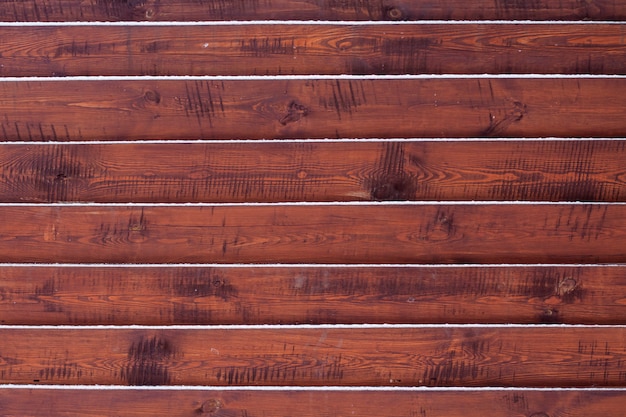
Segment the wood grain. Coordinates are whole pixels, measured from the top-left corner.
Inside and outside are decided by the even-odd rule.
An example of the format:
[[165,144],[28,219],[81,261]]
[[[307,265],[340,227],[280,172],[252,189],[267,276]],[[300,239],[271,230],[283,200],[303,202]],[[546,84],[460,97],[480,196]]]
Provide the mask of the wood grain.
[[600,391],[575,390],[567,391],[496,390],[484,391],[350,391],[308,391],[304,389],[296,391],[213,390],[209,391],[195,390],[174,391],[164,390],[108,390],[10,389],[0,389],[0,399],[5,415],[26,415],[34,417],[109,416],[117,415],[132,416],[190,417],[195,416],[258,416],[297,415],[303,417],[334,416],[360,416],[401,417],[420,416],[481,417],[487,414],[492,417],[529,416],[538,417],[566,415],[570,417],[586,417],[592,415],[601,415],[607,417],[621,417],[626,396],[624,391],[608,389]]
[[290,142],[119,144],[5,144],[0,147],[0,202],[8,202],[186,202],[238,202],[394,200],[473,200],[596,201],[615,202],[626,201],[626,140],[520,141],[435,141],[328,142]]
[[626,204],[535,205],[531,204],[392,205],[376,204],[360,206],[349,205],[295,206],[274,205],[258,206],[63,206],[0,206],[0,217],[8,220],[0,225],[0,262],[211,263],[557,263],[617,263],[626,261]]
[[223,80],[207,78],[194,80],[54,81],[21,81],[0,83],[0,93],[5,98],[0,104],[0,134],[5,140],[46,141],[62,141],[158,139],[218,139],[456,137],[622,137],[626,129],[625,78],[548,79],[488,78],[451,79],[431,78],[422,79],[240,80]]
[[462,0],[345,0],[338,1],[312,0],[224,0],[204,2],[196,0],[147,0],[143,1],[55,0],[40,2],[33,0],[1,0],[0,21],[109,21],[228,20],[253,20],[257,19],[286,20],[294,19],[315,20],[405,20],[438,19],[466,20],[479,19],[526,19],[549,20],[555,19],[616,20],[626,20],[626,5],[623,0],[596,0],[583,2],[576,0],[536,0],[532,1],[492,0],[480,0],[469,2]]
[[626,323],[626,266],[569,266],[487,267],[478,265],[454,267],[429,266],[419,267],[297,267],[189,267],[147,267],[5,266],[0,268],[0,323],[28,325],[93,325],[244,324],[397,323],[529,323],[618,324]]
[[624,372],[626,328],[622,327],[444,327],[375,328],[206,329],[22,329],[0,328],[3,345],[0,378],[3,383],[162,385],[231,385],[308,386],[325,385],[412,386],[480,386],[551,387],[622,386],[626,377]]
[[623,25],[551,24],[465,24],[391,25],[310,25],[260,24],[256,25],[194,26],[69,27],[65,26],[47,26],[25,29],[21,27],[0,27],[0,36],[3,40],[0,76],[142,75],[228,75],[333,74],[462,74],[467,73],[626,74],[624,30]]

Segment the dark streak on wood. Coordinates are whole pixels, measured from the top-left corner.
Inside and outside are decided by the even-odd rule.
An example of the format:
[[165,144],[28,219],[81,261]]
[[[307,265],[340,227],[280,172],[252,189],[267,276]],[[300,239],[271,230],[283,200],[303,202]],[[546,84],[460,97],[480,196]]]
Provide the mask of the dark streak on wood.
[[121,380],[130,385],[167,385],[171,383],[171,378],[168,364],[176,352],[172,341],[166,338],[155,336],[148,338],[141,336],[130,346],[128,353],[128,365],[121,370],[120,375]]
[[410,200],[414,199],[416,193],[417,183],[416,179],[405,172],[405,144],[397,142],[389,142],[382,145],[384,152],[380,162],[380,169],[375,171],[375,178],[370,186],[372,199],[377,200]]

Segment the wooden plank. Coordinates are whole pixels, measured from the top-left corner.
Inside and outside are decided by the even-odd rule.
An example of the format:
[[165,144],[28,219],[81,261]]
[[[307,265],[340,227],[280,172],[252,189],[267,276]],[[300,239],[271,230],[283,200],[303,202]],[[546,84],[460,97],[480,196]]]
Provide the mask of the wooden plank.
[[32,0],[1,0],[0,21],[123,21],[144,20],[148,21],[189,20],[253,20],[257,19],[286,20],[294,19],[313,20],[404,20],[437,19],[469,20],[476,19],[518,19],[549,20],[553,19],[626,20],[626,5],[623,0],[597,0],[582,2],[578,0],[546,0],[526,2],[507,0],[480,0],[469,2],[462,0],[347,0],[337,1],[315,0],[229,0],[202,2],[195,0],[152,0],[138,1],[54,0],[43,2]]
[[51,206],[0,206],[0,217],[9,220],[0,225],[0,262],[213,263],[547,263],[617,263],[626,261],[626,204],[480,204],[354,205],[168,206],[81,206],[60,204]]
[[208,78],[192,80],[152,80],[28,81],[4,82],[0,84],[0,134],[7,140],[74,141],[124,139],[211,139],[417,137],[622,137],[626,129],[626,78],[529,78],[488,78],[316,79],[224,80]]
[[615,202],[626,201],[626,179],[623,166],[626,159],[626,140],[518,141],[461,141],[292,142],[117,144],[5,144],[0,147],[0,202],[48,202],[67,201],[120,202],[246,202],[391,200],[469,200],[596,201]]
[[441,415],[452,417],[479,417],[487,414],[493,417],[525,416],[538,417],[565,415],[572,417],[586,417],[592,415],[601,415],[607,417],[621,417],[626,396],[625,391],[612,389],[600,390],[534,391],[528,390],[448,391],[341,391],[337,390],[319,391],[300,390],[296,391],[214,390],[207,391],[197,390],[172,391],[168,390],[95,390],[0,388],[0,402],[3,406],[3,412],[8,415],[28,415],[34,417],[65,417],[91,415],[158,416],[168,417],[202,416],[261,416],[296,415],[306,417],[331,416],[378,416],[399,417]]
[[231,324],[410,323],[531,323],[620,324],[625,322],[626,266],[559,266],[497,267],[473,266],[451,267],[432,266],[416,267],[298,267],[226,267],[206,266],[147,267],[5,266],[0,268],[0,323],[30,325],[95,325]]
[[624,26],[612,24],[515,24],[341,25],[311,25],[259,24],[246,26],[236,25],[212,26],[157,26],[105,27],[47,26],[25,29],[21,27],[0,27],[0,38],[4,39],[0,76],[142,75],[215,75],[346,74],[536,73],[547,74],[626,74]]
[[626,327],[453,327],[373,327],[331,328],[262,328],[229,329],[211,328],[181,329],[122,329],[93,328],[53,329],[4,327],[0,329],[3,345],[0,378],[4,383],[160,385],[225,385],[314,386],[319,385],[416,386],[478,386],[551,387],[624,386],[624,372]]

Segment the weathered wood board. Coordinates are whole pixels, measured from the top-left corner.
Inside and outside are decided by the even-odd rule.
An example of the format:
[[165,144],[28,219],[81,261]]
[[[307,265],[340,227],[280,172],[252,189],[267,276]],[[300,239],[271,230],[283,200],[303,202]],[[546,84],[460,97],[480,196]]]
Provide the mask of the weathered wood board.
[[626,269],[623,265],[605,266],[493,266],[476,265],[450,266],[362,266],[350,267],[315,265],[306,266],[163,266],[130,266],[120,265],[98,266],[68,265],[38,266],[0,266],[0,325],[133,325],[284,324],[357,323],[522,323],[623,324],[626,320]]
[[474,137],[622,137],[626,129],[626,78],[446,78],[429,77],[392,79],[347,78],[341,79],[219,79],[203,78],[180,80],[77,80],[65,79],[25,80],[0,83],[0,136],[6,141],[49,141],[213,139],[240,139]]
[[0,364],[0,377],[8,383],[155,385],[270,386],[311,386],[330,385],[353,386],[423,386],[600,387],[623,386],[626,377],[623,367],[626,357],[623,347],[626,340],[626,327],[453,327],[363,327],[345,328],[335,326],[315,328],[252,328],[234,329],[198,328],[194,329],[58,328],[0,328],[0,337],[3,341],[3,360]]
[[521,74],[530,73],[553,74],[626,74],[625,44],[622,25],[612,24],[513,24],[507,23],[457,24],[443,23],[385,26],[377,24],[310,24],[262,24],[202,26],[49,26],[33,27],[26,31],[20,26],[0,27],[0,37],[3,41],[0,76],[162,75],[232,75],[383,74]]
[[0,217],[11,220],[0,225],[0,262],[153,263],[421,263],[617,263],[626,261],[626,205],[616,203],[598,204],[450,204],[286,205],[114,206],[100,205],[0,206]]
[[508,141],[500,139],[474,141],[460,140],[453,141],[398,141],[358,142],[328,141],[322,142],[188,143],[32,144],[28,143],[4,145],[0,154],[0,202],[92,202],[107,203],[142,202],[195,203],[220,202],[375,201],[455,201],[472,200],[513,201],[520,200],[543,201],[591,201],[618,202],[626,200],[626,175],[623,167],[626,156],[626,140]]

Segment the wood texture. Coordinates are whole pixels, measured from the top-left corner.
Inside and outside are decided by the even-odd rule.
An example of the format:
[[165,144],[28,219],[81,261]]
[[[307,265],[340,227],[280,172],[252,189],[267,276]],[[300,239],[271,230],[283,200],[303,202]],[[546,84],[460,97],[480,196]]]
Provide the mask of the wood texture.
[[626,140],[521,141],[460,141],[300,142],[126,144],[20,144],[4,145],[0,154],[0,202],[18,202],[197,202],[353,201],[358,200],[472,200],[593,201],[617,202],[626,201]]
[[181,81],[164,80],[86,81],[21,81],[0,83],[0,92],[5,99],[0,104],[0,133],[6,140],[29,141],[60,141],[159,139],[212,139],[414,137],[622,137],[626,129],[626,78],[548,79],[484,78],[452,79],[429,78],[425,79],[241,80],[202,79]]
[[49,26],[30,28],[27,32],[21,27],[0,27],[0,37],[3,41],[0,76],[142,75],[269,75],[292,74],[462,74],[467,73],[626,74],[624,30],[623,25],[553,24],[507,24],[349,25],[275,25],[262,25],[85,27]]
[[297,415],[303,417],[334,416],[358,416],[403,417],[422,416],[481,417],[485,415],[485,404],[489,404],[489,417],[527,416],[534,417],[558,416],[583,417],[598,415],[609,417],[622,417],[624,402],[626,398],[624,391],[608,389],[600,391],[575,390],[567,391],[494,390],[486,391],[426,391],[390,392],[368,391],[360,392],[330,391],[252,391],[217,390],[213,391],[189,390],[182,391],[154,390],[118,390],[110,391],[88,390],[0,389],[0,402],[3,406],[4,415],[26,415],[34,417],[109,416],[119,415],[136,416],[190,417],[195,416],[244,416],[255,417],[283,415]]
[[626,5],[623,0],[541,0],[525,1],[503,0],[480,0],[469,2],[462,0],[306,0],[222,0],[205,2],[196,0],[150,0],[140,1],[124,0],[118,1],[86,0],[52,0],[44,2],[33,0],[1,0],[0,20],[7,21],[104,21],[233,20],[253,20],[257,19],[286,20],[296,19],[313,20],[392,20],[449,19],[457,20],[476,19],[526,19],[549,20],[553,19],[618,20],[626,19]]
[[620,324],[626,322],[626,266],[575,267],[567,266],[487,267],[478,265],[454,267],[429,266],[419,267],[279,267],[165,267],[145,267],[7,266],[0,268],[0,323],[30,325],[90,325],[243,324],[398,323],[519,323]]
[[437,328],[425,327],[394,328],[200,329],[21,329],[1,328],[0,333],[3,343],[0,379],[6,383],[161,385],[259,385],[280,386],[289,385],[462,386],[562,387],[623,386],[626,375],[624,371],[626,328],[580,327],[445,327]]
[[310,206],[184,206],[180,207],[104,206],[0,206],[0,217],[9,220],[0,226],[0,262],[6,262],[219,263],[564,263],[601,263],[626,261],[626,205],[599,204],[559,205],[506,204],[448,205],[338,205]]

